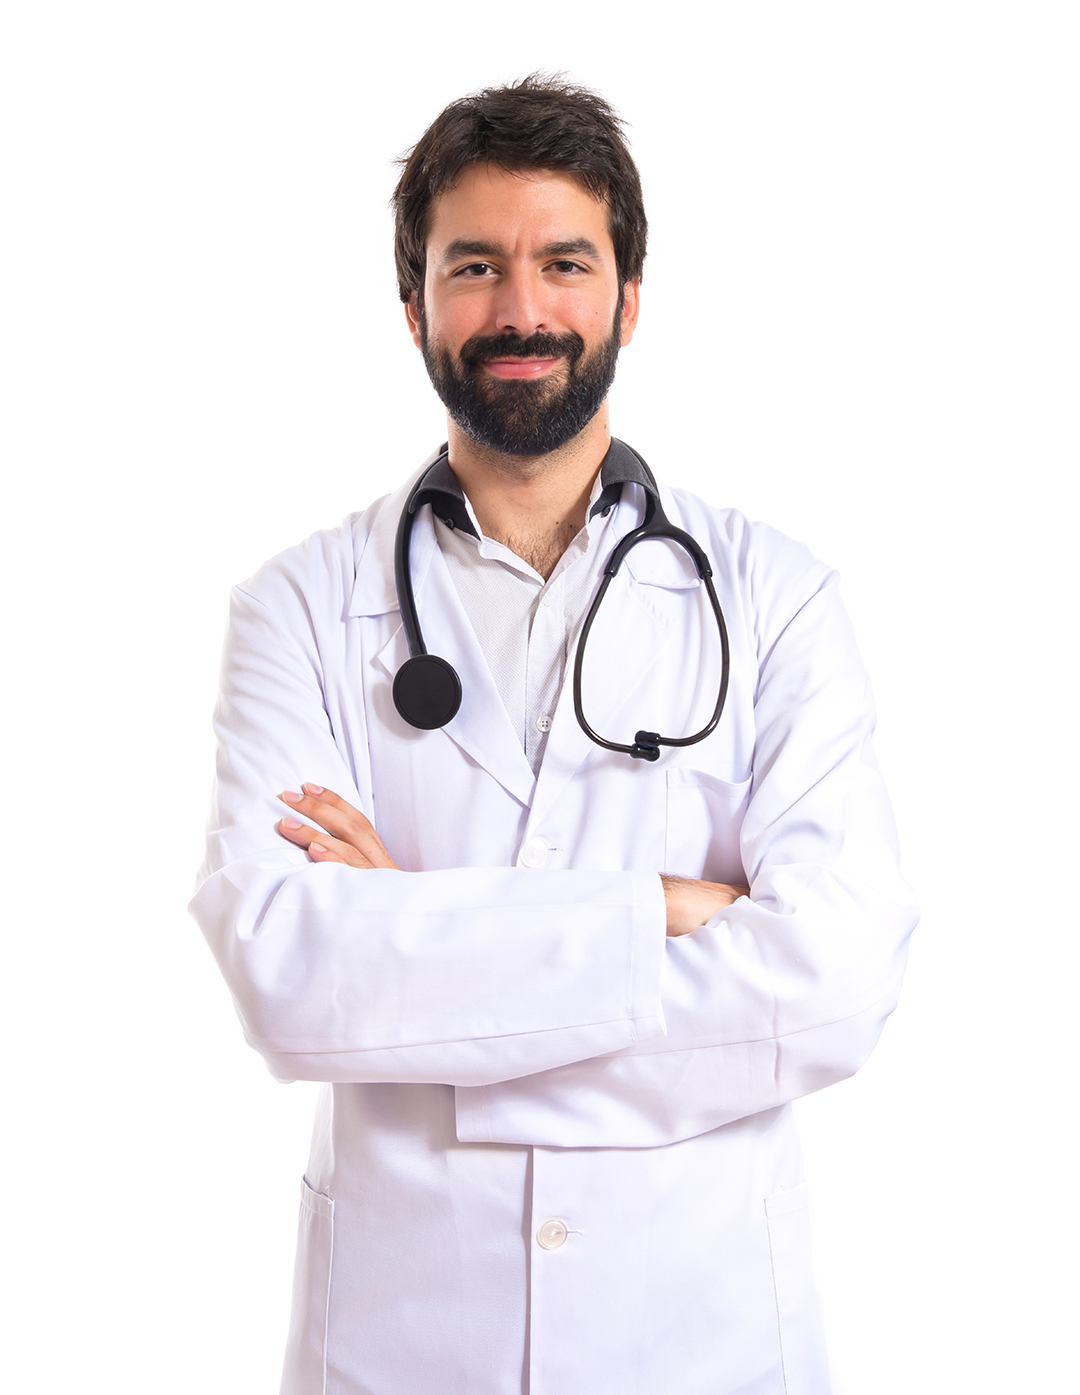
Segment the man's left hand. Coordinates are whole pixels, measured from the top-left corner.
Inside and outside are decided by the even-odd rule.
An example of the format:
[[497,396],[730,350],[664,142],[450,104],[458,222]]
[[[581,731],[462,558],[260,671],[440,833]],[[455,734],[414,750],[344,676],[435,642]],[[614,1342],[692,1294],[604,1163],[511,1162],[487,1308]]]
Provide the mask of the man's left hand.
[[332,791],[311,783],[302,785],[303,793],[284,791],[279,797],[327,832],[320,834],[319,829],[290,818],[281,819],[276,827],[283,837],[307,850],[313,861],[342,863],[360,869],[386,868],[400,870],[369,820],[358,810]]

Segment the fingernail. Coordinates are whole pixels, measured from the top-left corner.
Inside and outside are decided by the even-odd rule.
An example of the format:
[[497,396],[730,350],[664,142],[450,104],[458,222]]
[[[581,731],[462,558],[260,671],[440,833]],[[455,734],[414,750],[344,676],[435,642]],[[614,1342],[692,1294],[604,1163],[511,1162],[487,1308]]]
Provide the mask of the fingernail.
[[298,804],[303,798],[302,794],[288,790],[281,792],[280,798],[285,802],[292,804]]
[[313,852],[326,853],[328,850],[320,844],[314,842],[308,845],[308,851]]
[[303,786],[304,791],[310,795],[321,795],[324,791],[324,787],[309,783],[305,783]]
[[299,829],[303,826],[301,822],[290,818],[284,818],[280,820],[281,827],[293,830]]

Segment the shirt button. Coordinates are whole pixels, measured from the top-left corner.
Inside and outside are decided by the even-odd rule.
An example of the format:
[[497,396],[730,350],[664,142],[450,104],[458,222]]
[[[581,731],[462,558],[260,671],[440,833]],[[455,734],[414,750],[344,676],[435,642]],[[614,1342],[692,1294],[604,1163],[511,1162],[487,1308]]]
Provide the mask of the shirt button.
[[542,1224],[537,1233],[537,1240],[540,1246],[547,1250],[554,1250],[560,1248],[566,1241],[568,1234],[568,1229],[564,1222],[558,1219],[549,1219]]
[[536,720],[535,724],[538,731],[542,732],[546,732],[550,730],[552,722],[550,717],[546,715],[541,715]]
[[549,859],[550,850],[546,843],[540,838],[532,838],[525,843],[521,850],[520,861],[525,867],[533,869],[543,867]]

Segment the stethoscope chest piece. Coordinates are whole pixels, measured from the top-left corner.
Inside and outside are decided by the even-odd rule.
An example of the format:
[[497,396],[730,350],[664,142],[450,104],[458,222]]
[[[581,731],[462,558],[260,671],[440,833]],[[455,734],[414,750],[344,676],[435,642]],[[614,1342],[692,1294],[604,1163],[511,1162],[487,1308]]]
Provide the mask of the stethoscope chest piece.
[[423,730],[432,730],[443,727],[457,714],[462,698],[461,683],[455,670],[447,661],[436,655],[424,653],[409,658],[398,671],[393,681],[393,701],[398,712],[404,720],[414,727]]

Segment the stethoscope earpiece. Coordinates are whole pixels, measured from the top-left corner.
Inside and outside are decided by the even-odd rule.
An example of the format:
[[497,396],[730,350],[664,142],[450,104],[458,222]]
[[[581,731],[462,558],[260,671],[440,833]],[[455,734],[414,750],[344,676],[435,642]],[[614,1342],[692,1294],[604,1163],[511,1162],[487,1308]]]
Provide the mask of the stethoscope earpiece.
[[397,710],[404,720],[414,727],[424,730],[441,728],[453,719],[459,709],[462,697],[461,683],[456,671],[447,661],[436,655],[424,653],[409,658],[398,671],[393,681],[393,699]]

